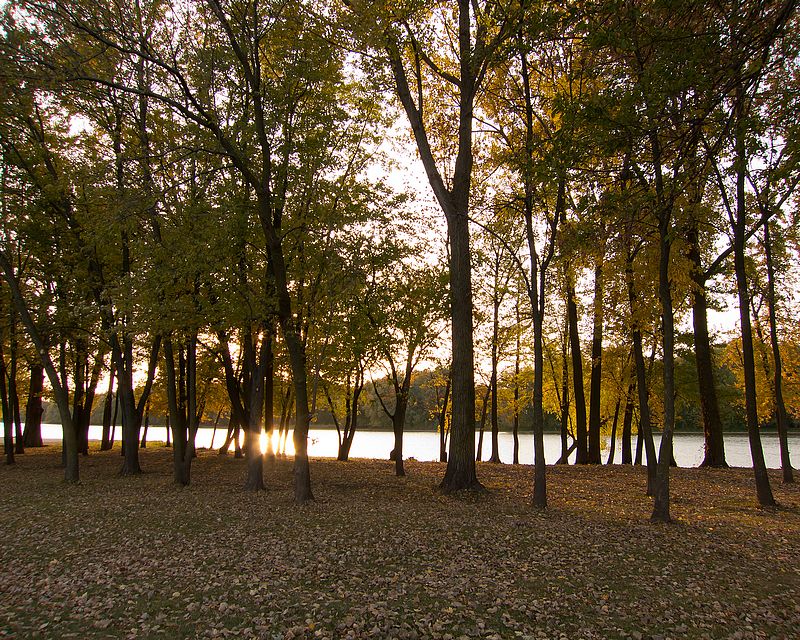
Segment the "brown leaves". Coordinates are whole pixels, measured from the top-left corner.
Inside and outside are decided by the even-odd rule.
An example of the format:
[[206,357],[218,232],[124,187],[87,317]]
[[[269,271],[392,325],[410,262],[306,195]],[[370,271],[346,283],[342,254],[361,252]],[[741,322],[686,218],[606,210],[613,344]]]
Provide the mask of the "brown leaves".
[[531,468],[480,464],[479,475],[490,491],[485,495],[443,496],[434,490],[444,465],[408,461],[406,478],[394,478],[391,462],[315,460],[311,468],[317,502],[298,509],[291,501],[291,461],[280,460],[266,471],[267,491],[256,494],[241,491],[246,462],[201,452],[189,488],[172,485],[169,452],[155,447],[143,452],[144,477],[117,479],[118,452],[91,455],[80,487],[65,487],[58,479],[56,450],[21,455],[16,469],[0,468],[3,516],[0,522],[0,631],[20,637],[147,638],[444,638],[639,638],[728,637],[737,630],[745,637],[791,637],[800,626],[800,515],[798,489],[775,484],[782,511],[762,511],[755,506],[749,471],[673,470],[674,525],[657,528],[646,523],[652,504],[644,495],[644,469],[552,467],[548,470],[551,509],[541,514],[530,507]]

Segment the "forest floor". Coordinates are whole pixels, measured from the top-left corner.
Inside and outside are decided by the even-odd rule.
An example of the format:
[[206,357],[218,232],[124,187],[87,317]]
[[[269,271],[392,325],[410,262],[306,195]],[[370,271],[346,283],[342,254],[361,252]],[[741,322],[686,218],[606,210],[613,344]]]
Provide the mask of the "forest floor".
[[266,491],[255,494],[242,491],[246,461],[202,451],[193,466],[192,485],[182,489],[171,482],[171,450],[152,444],[142,454],[143,476],[119,478],[120,452],[93,452],[81,461],[81,485],[64,485],[57,445],[19,455],[15,466],[0,465],[0,638],[349,638],[625,638],[662,640],[684,638],[800,638],[800,486],[781,484],[779,471],[769,473],[779,509],[758,509],[750,470],[672,469],[671,478],[673,525],[650,525],[651,500],[645,496],[645,470],[631,467],[548,467],[548,510],[539,513],[530,506],[532,468],[482,463],[478,471],[487,493],[444,496],[435,490],[445,465],[408,461],[406,478],[395,478],[392,462],[312,460],[314,502],[299,508],[292,503],[292,461],[279,459],[265,468]]

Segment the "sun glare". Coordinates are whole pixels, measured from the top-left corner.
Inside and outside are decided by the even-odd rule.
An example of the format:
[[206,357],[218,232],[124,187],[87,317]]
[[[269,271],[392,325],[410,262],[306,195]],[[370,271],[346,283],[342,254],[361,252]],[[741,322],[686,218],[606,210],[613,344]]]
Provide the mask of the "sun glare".
[[262,455],[266,454],[269,447],[269,437],[266,432],[262,431],[260,435],[260,448]]

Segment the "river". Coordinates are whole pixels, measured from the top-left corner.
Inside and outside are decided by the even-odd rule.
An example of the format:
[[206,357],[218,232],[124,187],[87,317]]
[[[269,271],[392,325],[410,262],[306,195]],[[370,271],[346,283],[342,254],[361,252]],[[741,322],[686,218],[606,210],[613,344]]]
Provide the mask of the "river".
[[[393,433],[384,431],[360,431],[355,434],[350,454],[353,458],[386,458],[393,447]],[[406,431],[404,439],[404,457],[425,461],[438,460],[439,438],[438,433],[427,431]],[[674,458],[680,467],[697,467],[703,459],[703,435],[699,433],[676,433],[674,439]],[[752,467],[747,434],[738,433],[725,433],[726,458],[729,465],[740,467]],[[333,429],[311,429],[309,433],[309,455],[313,457],[335,457],[337,453],[337,432]],[[773,468],[780,468],[779,442],[775,431],[761,433],[761,438],[767,466]],[[555,463],[560,455],[560,436],[549,432],[545,437],[545,457],[548,464]],[[533,439],[530,433],[520,434],[520,463],[533,464]],[[512,462],[513,440],[511,433],[501,432],[499,436],[500,457],[502,462]],[[43,439],[48,440],[61,440],[61,425],[46,424],[42,426]],[[196,442],[198,449],[211,447],[212,428],[203,428],[198,431]],[[148,431],[148,441],[166,441],[165,427],[151,426]],[[792,433],[789,437],[789,449],[795,456],[792,461],[797,464],[796,456],[800,450],[800,433]],[[486,432],[483,445],[483,460],[487,459],[491,452],[491,435]],[[225,428],[218,428],[212,446],[219,447],[224,442]],[[90,429],[90,440],[99,440],[101,436],[101,426],[92,425]],[[621,462],[621,447],[618,439],[614,462]],[[605,440],[603,454],[603,463],[608,459],[608,441]],[[290,432],[287,445],[288,453],[293,453]],[[660,436],[656,435],[656,450],[659,446]],[[117,427],[117,439],[121,433],[121,428]],[[635,452],[635,438],[631,445]]]

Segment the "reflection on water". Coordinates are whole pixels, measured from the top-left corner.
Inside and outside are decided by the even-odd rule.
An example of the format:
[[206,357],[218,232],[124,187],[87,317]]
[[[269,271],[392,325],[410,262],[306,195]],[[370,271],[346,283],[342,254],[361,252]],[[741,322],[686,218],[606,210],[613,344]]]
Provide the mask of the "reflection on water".
[[[389,453],[393,448],[393,433],[381,431],[362,431],[355,434],[350,453],[352,458],[375,458],[388,459]],[[423,461],[439,460],[439,435],[434,432],[409,431],[405,434],[403,446],[405,457]],[[690,467],[699,465],[703,457],[703,435],[699,433],[676,433],[674,441],[674,456],[679,466]],[[338,450],[337,431],[329,429],[311,429],[309,433],[309,455],[313,457],[336,457]],[[752,463],[747,435],[743,433],[725,434],[726,459],[731,466],[750,467]],[[260,441],[261,450],[265,452],[269,450],[294,455],[294,449],[291,431],[279,440],[279,433],[274,431],[271,442],[266,434],[262,434]],[[780,468],[778,437],[775,432],[764,432],[761,437],[767,466],[771,468]],[[197,448],[217,448],[223,446],[227,429],[217,429],[215,435],[212,429],[202,428],[197,433],[196,444]],[[560,438],[558,434],[545,434],[545,459],[551,465],[560,457]],[[520,463],[533,464],[533,439],[530,433],[520,434]],[[500,459],[505,462],[511,463],[513,454],[513,439],[510,433],[500,432],[499,437]],[[61,440],[61,425],[42,425],[43,438],[47,440]],[[149,442],[166,441],[165,427],[150,426],[147,434]],[[789,450],[796,456],[800,450],[800,434],[794,433],[789,436]],[[91,426],[90,439],[98,441],[101,437],[101,426]],[[490,438],[484,438],[483,458],[487,460],[490,454]],[[619,440],[616,447],[615,462],[621,461],[621,448]],[[607,461],[608,445],[606,441],[602,460]],[[661,437],[656,436],[656,451]],[[632,446],[635,452],[635,440]]]

